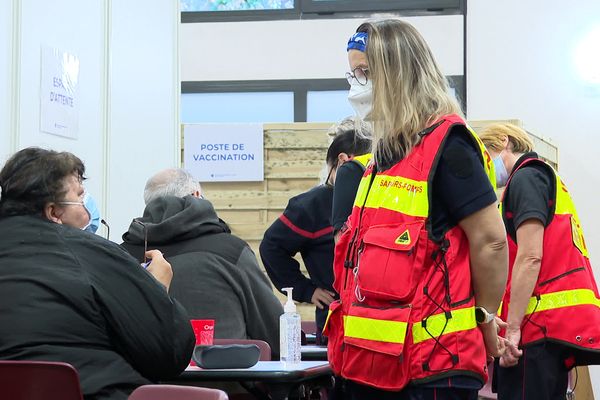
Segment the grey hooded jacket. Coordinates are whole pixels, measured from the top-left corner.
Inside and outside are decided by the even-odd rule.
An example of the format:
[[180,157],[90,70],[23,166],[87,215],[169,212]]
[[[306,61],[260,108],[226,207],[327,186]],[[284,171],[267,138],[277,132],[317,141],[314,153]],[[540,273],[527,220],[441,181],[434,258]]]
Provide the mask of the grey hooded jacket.
[[[146,229],[148,249],[159,249],[172,266],[174,274],[169,291],[188,311],[190,319],[215,319],[215,338],[258,339],[268,342],[274,354],[279,353],[279,337],[278,320],[283,311],[280,301],[276,298],[265,274],[260,270],[256,257],[246,242],[231,234],[227,226],[218,218],[210,201],[189,196],[183,198],[166,196],[154,200],[147,204],[142,217],[136,219],[142,222]],[[132,223],[123,237],[122,246],[139,260],[143,260],[144,240],[144,229],[141,224]]]

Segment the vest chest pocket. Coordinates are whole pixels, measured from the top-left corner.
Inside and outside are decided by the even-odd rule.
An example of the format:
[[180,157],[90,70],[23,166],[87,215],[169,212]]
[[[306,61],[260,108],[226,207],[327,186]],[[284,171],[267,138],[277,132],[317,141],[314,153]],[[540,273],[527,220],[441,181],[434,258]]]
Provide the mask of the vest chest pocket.
[[427,232],[424,228],[424,221],[417,221],[409,223],[371,226],[364,236],[356,274],[357,293],[362,297],[378,300],[393,300],[403,302],[411,300],[416,289],[423,268],[427,245]]

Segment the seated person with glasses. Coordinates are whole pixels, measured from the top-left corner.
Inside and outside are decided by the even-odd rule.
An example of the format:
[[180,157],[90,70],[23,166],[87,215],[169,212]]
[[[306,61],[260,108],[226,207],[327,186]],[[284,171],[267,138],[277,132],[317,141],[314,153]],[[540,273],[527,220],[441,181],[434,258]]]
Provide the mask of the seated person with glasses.
[[194,336],[184,309],[166,294],[172,275],[171,267],[158,251],[147,252],[152,261],[146,271],[139,263],[116,244],[83,230],[89,224],[89,215],[84,206],[84,164],[74,154],[28,147],[13,155],[0,171],[0,294],[0,359],[13,360],[61,361],[73,365],[79,373],[82,391],[86,400],[116,399],[123,400],[138,386],[178,375],[188,364],[194,344]]
[[142,217],[134,220],[123,237],[122,246],[139,260],[143,260],[144,248],[159,249],[173,266],[173,280],[169,290],[171,295],[180,301],[187,310],[191,319],[215,319],[214,337],[226,339],[255,339],[267,341],[275,355],[279,353],[279,318],[283,311],[282,305],[276,297],[266,276],[260,269],[256,257],[247,243],[232,234],[228,228],[218,217],[211,203],[201,197],[201,187],[191,174],[181,169],[168,169],[160,172],[149,179],[146,185],[144,195],[146,206]]

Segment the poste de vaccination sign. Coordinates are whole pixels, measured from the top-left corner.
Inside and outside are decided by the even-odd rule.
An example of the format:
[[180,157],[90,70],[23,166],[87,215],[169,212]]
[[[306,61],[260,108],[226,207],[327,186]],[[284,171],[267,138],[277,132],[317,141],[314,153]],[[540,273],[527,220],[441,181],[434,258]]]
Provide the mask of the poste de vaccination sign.
[[263,125],[255,123],[235,124],[202,123],[204,124],[188,124],[184,126],[184,167],[197,179],[202,182],[231,181],[262,181],[264,177],[263,142]]

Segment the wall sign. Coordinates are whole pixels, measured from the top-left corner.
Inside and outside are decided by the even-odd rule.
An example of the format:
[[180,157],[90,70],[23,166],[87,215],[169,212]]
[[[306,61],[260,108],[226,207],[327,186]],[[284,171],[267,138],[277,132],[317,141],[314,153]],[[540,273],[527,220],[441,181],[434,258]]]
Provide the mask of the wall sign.
[[41,53],[41,82],[40,131],[76,139],[78,134],[79,108],[79,99],[77,91],[80,63],[76,56],[52,47],[42,46]]
[[224,124],[208,123],[206,124],[188,124],[184,126],[184,167],[201,182],[236,181],[262,181],[264,177],[263,142],[263,125],[255,123],[241,124]]

